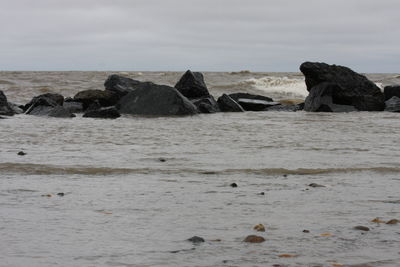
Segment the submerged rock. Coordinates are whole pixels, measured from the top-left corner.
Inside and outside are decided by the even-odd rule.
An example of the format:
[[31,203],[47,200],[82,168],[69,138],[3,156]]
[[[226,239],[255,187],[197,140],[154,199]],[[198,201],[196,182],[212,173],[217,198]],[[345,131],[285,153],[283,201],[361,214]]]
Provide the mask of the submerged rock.
[[7,98],[3,92],[3,91],[0,90],[0,115],[13,116],[15,113],[10,106],[7,100]]
[[20,156],[24,156],[28,153],[25,153],[24,151],[20,151],[16,154]]
[[400,85],[391,85],[393,86],[388,86],[384,87],[384,91],[385,101],[389,100],[390,99],[395,96],[400,98]]
[[83,109],[86,110],[89,106],[95,102],[99,103],[101,107],[106,107],[115,105],[118,102],[119,98],[117,94],[111,91],[103,90],[83,90],[85,91],[78,92],[74,97],[74,101],[83,103]]
[[347,105],[339,105],[333,103],[333,95],[335,91],[341,90],[339,85],[332,83],[324,82],[317,85],[310,89],[310,92],[305,101],[304,108],[305,111],[314,112],[346,112],[357,111],[353,106]]
[[135,90],[122,97],[118,103],[119,111],[126,114],[141,115],[170,116],[168,115],[193,115],[197,113],[197,107],[193,104],[176,89],[172,87],[164,85],[158,85],[150,82],[146,82],[138,85]]
[[125,77],[119,75],[113,74],[108,77],[104,84],[106,90],[116,93],[119,97],[125,96],[127,94],[133,91],[137,85],[141,84],[142,82]]
[[87,111],[83,116],[84,117],[96,118],[115,119],[121,116],[117,109],[114,107],[105,107],[107,108],[103,108],[92,110]]
[[60,118],[70,118],[75,117],[75,115],[68,111],[68,110],[61,106],[53,106],[55,107],[49,106],[40,105],[29,109],[29,113],[25,114],[40,116],[44,116]]
[[358,226],[354,227],[355,230],[366,231],[370,231],[370,229],[368,227],[364,226]]
[[269,107],[264,110],[267,111],[274,111],[289,112],[293,112],[300,111],[304,109],[304,103],[300,103],[302,104],[282,104]]
[[204,80],[203,74],[199,72],[191,72],[189,69],[180,79],[175,86],[175,87],[181,94],[190,99],[201,98],[202,98],[206,97],[210,95]]
[[400,98],[396,96],[393,96],[393,97],[385,102],[385,111],[392,112],[400,112]]
[[188,239],[188,241],[189,241],[196,244],[197,243],[201,243],[205,242],[204,238],[196,236],[194,236]]
[[225,94],[224,94],[220,97],[219,97],[217,102],[221,111],[224,112],[243,112],[245,111],[241,105],[239,104],[229,96]]
[[191,100],[192,102],[197,108],[200,113],[213,113],[220,112],[220,110],[217,102],[214,98],[214,97],[210,95],[204,98],[196,99]]
[[325,63],[304,62],[300,67],[301,72],[304,74],[307,87],[307,90],[311,92],[312,88],[324,82],[332,83],[337,85],[332,92],[331,97],[332,95],[333,104],[344,105],[349,105],[354,107],[358,110],[365,111],[382,111],[384,108],[384,96],[380,89],[376,84],[369,80],[364,76],[357,73],[346,67],[334,65],[329,65]]
[[265,238],[264,238],[260,236],[252,235],[250,235],[246,237],[243,241],[243,242],[252,243],[261,243],[266,241]]

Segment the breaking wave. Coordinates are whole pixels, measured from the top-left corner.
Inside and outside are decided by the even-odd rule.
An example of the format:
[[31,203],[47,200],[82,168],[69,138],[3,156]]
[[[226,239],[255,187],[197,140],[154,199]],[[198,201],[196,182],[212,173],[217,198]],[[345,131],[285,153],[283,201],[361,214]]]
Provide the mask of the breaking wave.
[[294,97],[292,96],[299,97],[306,97],[308,94],[304,80],[304,79],[293,78],[283,77],[272,77],[267,76],[269,77],[255,78],[248,79],[242,82],[251,86],[255,89],[263,91],[267,93],[279,94]]

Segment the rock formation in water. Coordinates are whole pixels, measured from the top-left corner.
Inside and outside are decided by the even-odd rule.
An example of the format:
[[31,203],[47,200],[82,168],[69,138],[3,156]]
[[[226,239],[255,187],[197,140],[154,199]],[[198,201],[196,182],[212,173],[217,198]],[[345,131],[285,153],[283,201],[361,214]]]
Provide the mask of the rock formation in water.
[[207,97],[210,95],[207,87],[204,81],[204,77],[202,73],[198,72],[191,72],[189,69],[180,79],[175,86],[176,89],[183,95],[189,99],[197,99]]
[[225,94],[224,94],[220,97],[219,97],[217,102],[218,102],[219,107],[222,112],[243,112],[245,111],[241,105],[239,104],[229,96]]
[[14,115],[14,112],[10,106],[7,100],[7,98],[3,92],[3,91],[0,90],[0,115],[3,115],[10,116]]
[[396,96],[393,96],[393,97],[386,101],[385,104],[385,111],[392,112],[400,112],[400,98]]
[[53,94],[49,93],[47,94],[41,95],[33,98],[29,103],[25,105],[25,114],[29,115],[44,116],[64,118],[70,118],[76,116],[70,112],[62,106],[64,101],[64,97],[58,94]]
[[388,86],[384,87],[384,91],[385,101],[389,100],[390,99],[394,96],[400,97],[400,85],[391,85],[393,86]]
[[103,108],[97,109],[87,111],[84,115],[83,113],[83,117],[97,118],[114,119],[115,119],[121,116],[117,109],[114,107],[107,107]]
[[118,101],[119,100],[119,96],[115,93],[111,91],[105,90],[85,90],[77,93],[74,97],[74,101],[79,102],[83,104],[84,111],[85,110],[91,105],[96,102],[97,103],[99,103],[101,107],[106,107],[115,105]]
[[304,74],[307,90],[311,91],[313,87],[325,82],[326,82],[338,85],[332,92],[332,98],[333,104],[344,105],[350,105],[361,111],[382,111],[384,108],[384,96],[380,89],[376,84],[369,80],[364,76],[357,73],[346,67],[334,65],[329,65],[325,63],[304,62],[300,67],[301,72]]
[[104,84],[106,90],[109,91],[116,93],[119,97],[125,96],[125,95],[134,90],[135,90],[135,86],[139,85],[142,82],[135,80],[129,78],[114,74],[115,75],[110,75],[107,79]]

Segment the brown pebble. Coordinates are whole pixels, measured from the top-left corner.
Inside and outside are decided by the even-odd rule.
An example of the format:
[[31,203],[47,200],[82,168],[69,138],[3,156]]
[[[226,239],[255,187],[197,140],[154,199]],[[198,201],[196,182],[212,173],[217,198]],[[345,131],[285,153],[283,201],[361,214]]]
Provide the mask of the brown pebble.
[[257,225],[253,227],[253,229],[259,232],[265,232],[265,226],[262,224],[257,224]]
[[243,241],[249,243],[261,243],[265,241],[265,238],[264,238],[260,236],[252,235],[250,235],[246,237]]
[[303,233],[310,233],[310,231],[308,230],[303,230]]
[[357,226],[353,228],[356,230],[366,231],[370,231],[370,229],[368,227],[364,226]]
[[397,224],[400,222],[400,221],[396,219],[391,219],[393,220],[389,220],[386,224],[392,225]]

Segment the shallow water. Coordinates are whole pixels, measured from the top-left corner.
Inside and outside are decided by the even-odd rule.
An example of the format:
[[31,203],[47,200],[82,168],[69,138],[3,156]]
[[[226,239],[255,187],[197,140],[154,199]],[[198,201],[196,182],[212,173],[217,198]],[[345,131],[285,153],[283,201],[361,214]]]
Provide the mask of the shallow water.
[[[370,266],[400,266],[400,225],[375,224],[370,221],[377,217],[386,221],[400,218],[400,198],[399,193],[400,173],[399,124],[400,114],[364,112],[341,114],[323,114],[300,112],[248,112],[243,114],[225,113],[187,117],[146,118],[125,116],[116,120],[104,120],[83,118],[65,119],[48,118],[20,115],[0,121],[0,266],[272,266],[277,263],[283,266],[344,266],[366,263]],[[241,242],[249,234],[257,234],[267,238],[263,244],[248,244]],[[6,93],[11,101],[24,102],[25,94],[7,89]],[[203,237],[207,242],[195,245],[185,240],[195,235]],[[266,233],[258,233],[251,229],[260,222],[266,226]],[[369,226],[370,232],[354,230],[357,225]],[[308,187],[312,182],[326,186],[316,188]],[[297,255],[292,258],[280,258],[281,254]],[[217,88],[212,91],[216,95],[226,89]],[[21,150],[27,152],[25,156],[16,155]],[[238,184],[237,189],[229,186],[234,182]],[[320,236],[328,232],[332,236]]]

